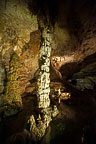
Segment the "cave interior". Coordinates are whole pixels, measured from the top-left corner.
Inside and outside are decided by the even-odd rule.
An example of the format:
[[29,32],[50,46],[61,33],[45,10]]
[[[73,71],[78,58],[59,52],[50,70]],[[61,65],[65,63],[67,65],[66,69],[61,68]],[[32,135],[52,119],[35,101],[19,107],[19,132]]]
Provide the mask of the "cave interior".
[[0,144],[72,144],[96,144],[96,69],[96,0],[22,0],[0,0]]

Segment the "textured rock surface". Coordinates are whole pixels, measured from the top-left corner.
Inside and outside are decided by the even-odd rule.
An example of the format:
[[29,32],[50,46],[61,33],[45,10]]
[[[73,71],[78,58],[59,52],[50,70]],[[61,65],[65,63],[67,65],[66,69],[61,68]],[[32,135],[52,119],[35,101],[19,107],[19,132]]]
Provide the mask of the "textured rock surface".
[[81,68],[80,72],[77,73],[72,76],[71,84],[72,82],[73,84],[73,85],[82,90],[87,89],[92,89],[90,90],[96,89],[96,62],[93,63],[88,65],[82,69]]
[[71,92],[70,94],[69,90],[65,89],[67,88],[65,87],[64,86],[62,83],[58,82],[51,82],[50,85],[50,96],[51,102],[55,103],[53,102],[56,101],[60,104],[62,100],[65,101],[71,98]]
[[2,105],[8,104],[11,105],[15,105],[20,106],[22,105],[22,101],[20,93],[19,84],[19,78],[18,80],[19,74],[19,65],[20,63],[19,58],[17,54],[13,54],[10,61],[9,65],[9,69],[7,82],[5,88],[5,95],[4,93],[3,98]]
[[[24,111],[20,113],[20,115],[6,122],[5,122],[9,129],[13,128],[12,127],[18,131],[19,128],[24,127],[24,124],[28,117],[36,112],[35,98],[37,98],[33,94],[36,88],[35,85],[31,84],[33,78],[38,67],[38,53],[40,46],[40,33],[38,30],[37,17],[30,13],[27,3],[24,3],[28,0],[1,0],[0,3],[0,52],[2,56],[4,65],[7,72],[7,79],[8,79],[6,86],[6,101],[2,101],[5,103],[14,105],[14,100],[17,104],[20,97],[16,97],[21,95],[18,94],[18,82],[10,80],[16,77],[11,75],[15,75],[18,69],[17,67],[15,71],[13,69],[11,74],[10,71],[10,55],[15,51],[20,59],[20,67],[19,71],[20,75],[16,78],[20,82],[19,89],[21,94],[27,92],[26,99],[24,96],[26,103],[24,103]],[[50,6],[51,9],[51,4],[53,4],[53,8],[51,12],[52,16],[54,15],[53,23],[54,20],[54,29],[51,47],[52,47],[51,60],[52,65],[51,74],[51,80],[56,80],[58,75],[59,79],[67,78],[75,72],[80,70],[81,66],[81,62],[83,63],[84,58],[96,52],[96,43],[95,45],[96,37],[96,5],[94,5],[94,0],[88,0],[91,4],[87,6],[87,0],[82,1],[84,2],[79,3],[75,0],[71,0],[65,1],[61,0],[47,0],[47,4],[50,1],[50,4],[45,6],[46,0],[39,5],[43,8],[44,14],[48,14],[49,11],[47,11]],[[68,101],[61,103],[57,106],[61,108],[59,117],[61,114],[60,124],[55,123],[56,128],[54,131],[61,135],[60,131],[65,130],[62,127],[61,121],[62,117],[73,120],[76,120],[80,122],[75,123],[77,127],[87,123],[88,124],[93,122],[94,117],[96,114],[94,111],[96,108],[96,104],[95,95],[92,99],[91,95],[72,88],[72,98],[69,104]],[[49,81],[45,87],[46,82],[43,86],[42,79],[40,83],[42,89],[39,91],[44,93],[44,98],[39,92],[38,99],[39,108],[43,108],[40,112],[41,115],[45,115],[41,122],[40,117],[35,119],[33,117],[33,121],[31,124],[30,131],[33,135],[33,139],[39,139],[45,134],[45,130],[49,124],[51,120],[51,116],[56,116],[57,112],[57,107],[55,106],[47,108],[50,104],[48,88],[47,95],[45,95],[45,88],[49,85]],[[49,68],[44,66],[45,67],[40,67],[41,72],[41,78],[44,78],[44,82],[46,79],[42,75],[47,75],[43,71],[47,73],[49,79]],[[78,138],[76,134],[78,130],[76,128],[75,134],[73,130],[72,140],[73,138],[75,139],[69,143],[81,143],[81,136],[79,142],[75,140]],[[8,116],[18,113],[11,108],[11,110],[6,107],[5,115]],[[91,84],[88,85],[89,79],[85,82],[84,88],[93,87],[93,85],[95,77],[91,76],[94,77],[90,80]],[[65,131],[65,136],[64,140],[70,141],[70,138]],[[6,136],[5,133],[9,132],[5,130],[5,125],[4,130],[4,140]],[[55,7],[58,2],[62,2],[60,6]],[[2,102],[1,98],[5,97],[3,94],[0,98],[0,102]],[[90,134],[94,135],[93,129]],[[0,71],[0,77],[3,75]],[[48,65],[48,61],[44,64]],[[93,115],[90,118],[90,113]],[[47,60],[47,53],[45,58]],[[43,119],[45,121],[42,125]],[[19,124],[15,126],[16,122]],[[54,10],[58,12],[56,14]],[[49,52],[46,49],[45,52]],[[84,84],[83,83],[82,82],[80,86]],[[71,87],[69,84],[69,90]],[[96,123],[94,119],[94,125]],[[60,143],[60,136],[59,139],[59,143]],[[55,139],[57,136],[55,134]],[[45,128],[43,129],[43,125]],[[42,86],[43,88],[44,87],[44,92]],[[44,58],[44,56],[41,57]],[[12,84],[12,86],[9,85]]]
[[[34,75],[34,72],[37,70],[38,66],[38,50],[40,46],[40,32],[36,30],[38,30],[38,28],[37,17],[35,16],[31,13],[30,12],[28,8],[28,4],[23,1],[17,0],[11,0],[5,1],[7,0],[1,0],[0,3],[0,52],[5,69],[8,74],[9,70],[9,65],[10,57],[14,51],[15,52],[16,52],[20,58],[20,70],[19,68],[20,74],[19,78],[20,80],[20,92],[21,94],[24,93],[25,89],[28,84],[30,84],[28,81],[32,79]],[[3,91],[3,86],[2,89]],[[1,71],[0,73],[1,75]]]
[[24,48],[23,49],[22,55],[20,56],[20,60],[21,64],[20,67],[20,77],[19,75],[20,81],[20,93],[22,94],[25,92],[25,88],[29,86],[30,84],[30,82],[28,81],[32,80],[35,74],[38,69],[38,57],[40,45],[40,33],[39,31],[35,31],[36,32],[32,32],[30,35],[30,40],[28,44],[27,45],[27,49],[26,47]]
[[42,139],[46,132],[47,127],[48,128],[50,121],[51,123],[52,117],[56,117],[58,113],[58,110],[56,106],[55,105],[52,109],[51,107],[46,109],[46,108],[41,110],[41,115],[40,113],[37,119],[34,119],[36,118],[32,115],[31,115],[28,121],[29,129],[30,134],[31,132],[32,138],[33,140],[37,142]]
[[[58,12],[57,18],[57,22],[55,23],[54,32],[54,39],[52,42],[52,57],[51,59],[52,67],[54,67],[54,69],[51,74],[51,79],[56,79],[57,75],[59,78],[61,77],[59,71],[61,72],[63,78],[71,76],[74,72],[78,71],[78,64],[83,61],[86,57],[95,53],[96,53],[96,42],[95,44],[96,38],[96,20],[94,17],[96,14],[96,6],[95,1],[90,2],[90,4],[86,2],[88,1],[80,2],[76,2],[76,1],[68,5],[70,6],[68,8],[66,3],[62,4],[62,6],[59,6],[60,10]],[[54,58],[57,59],[55,65],[54,64]],[[52,73],[54,72],[55,74],[56,75],[52,74]],[[63,8],[61,10],[61,7],[65,7]],[[66,13],[65,15],[65,11],[67,11]],[[81,10],[82,8],[82,12]]]
[[30,130],[32,137],[32,138],[34,141],[38,141],[42,139],[41,138],[45,135],[46,128],[48,127],[49,123],[51,120],[49,119],[48,121],[48,117],[45,116],[43,120],[43,122],[40,115],[39,116],[38,120],[36,121],[38,121],[37,125],[34,117],[33,115],[31,116],[30,117],[30,118],[28,122],[30,125]]
[[1,56],[0,58],[0,95],[4,90],[4,86],[5,84],[4,85],[5,75],[5,70],[2,60]]
[[50,63],[51,47],[51,37],[50,28],[49,30],[48,26],[45,26],[44,30],[43,28],[42,37],[43,41],[41,41],[41,45],[39,53],[39,70],[40,70],[38,78],[37,89],[37,96],[38,104],[38,108],[46,108],[50,106],[50,99],[49,97],[50,89],[49,85],[50,81],[50,75],[49,71]]
[[[94,3],[93,3],[89,6],[88,6],[86,0],[85,2],[80,4],[80,3],[75,2],[75,4],[70,4],[70,2],[62,3],[62,5],[58,4],[58,13],[56,18],[56,22],[54,28],[54,38],[53,36],[52,41],[51,48],[52,46],[51,61],[52,65],[51,70],[51,80],[56,79],[58,77],[61,79],[65,77],[68,77],[78,70],[77,66],[79,62],[83,62],[84,58],[96,52],[95,38],[96,38],[95,34],[96,28],[96,20],[94,19],[95,11],[96,11]],[[30,13],[27,3],[23,1],[17,0],[11,0],[7,1],[5,0],[1,0],[0,3],[0,50],[3,60],[5,68],[8,73],[9,69],[9,65],[10,57],[14,50],[20,57],[20,64],[21,62],[20,69],[20,90],[21,94],[24,93],[26,86],[30,85],[29,80],[31,80],[34,76],[35,71],[38,69],[38,52],[40,45],[40,33],[38,29],[37,17]],[[85,6],[83,5],[86,5],[86,9],[88,7],[88,8],[85,13]],[[54,59],[56,60],[55,65],[54,63]],[[82,9],[82,12],[79,10]],[[63,9],[61,8],[64,7]]]

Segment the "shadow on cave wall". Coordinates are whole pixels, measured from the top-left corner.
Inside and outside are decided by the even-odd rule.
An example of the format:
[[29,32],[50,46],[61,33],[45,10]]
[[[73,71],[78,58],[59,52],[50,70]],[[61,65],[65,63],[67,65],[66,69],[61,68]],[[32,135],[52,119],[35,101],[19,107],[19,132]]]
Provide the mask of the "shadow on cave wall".
[[67,79],[71,78],[74,73],[78,72],[83,68],[88,65],[94,62],[96,62],[96,53],[93,54],[88,56],[80,63],[72,62],[74,63],[70,62],[72,63],[68,63],[64,65],[59,69],[61,70],[59,70],[62,75],[62,77]]
[[[85,11],[85,13],[89,11],[90,12],[91,10],[91,13],[89,14],[91,14],[95,13],[96,7],[96,1],[94,0],[77,0],[79,1],[75,0],[27,0],[29,1],[25,0],[24,1],[28,3],[30,11],[34,12],[33,13],[37,15],[40,14],[44,16],[46,16],[46,14],[50,14],[49,15],[51,22],[54,20],[56,20],[56,18],[60,15],[58,15],[60,11],[63,11],[63,13],[65,8],[66,10],[66,5],[67,6],[70,5],[73,10],[74,9],[78,11],[79,9],[81,12],[81,7],[83,12]],[[71,8],[69,7],[67,7],[67,8]],[[63,9],[61,9],[62,7]]]

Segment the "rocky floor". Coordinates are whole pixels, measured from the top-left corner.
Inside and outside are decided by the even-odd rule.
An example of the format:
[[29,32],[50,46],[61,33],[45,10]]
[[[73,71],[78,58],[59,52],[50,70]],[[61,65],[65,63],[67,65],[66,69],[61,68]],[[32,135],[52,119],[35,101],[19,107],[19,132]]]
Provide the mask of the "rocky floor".
[[[96,96],[95,92],[89,91],[87,90],[82,92],[71,86],[69,83],[65,82],[61,83],[62,82],[51,82],[51,102],[52,104],[56,104],[59,110],[59,113],[56,119],[55,120],[59,120],[59,124],[57,121],[56,124],[59,131],[59,126],[62,131],[62,123],[61,123],[64,119],[63,125],[64,123],[67,127],[68,124],[68,126],[63,133],[63,136],[61,134],[60,139],[59,139],[59,136],[54,137],[52,140],[52,138],[48,138],[50,139],[50,144],[58,143],[63,139],[63,144],[64,142],[72,144],[73,142],[77,144],[82,143],[89,144],[95,144],[96,140],[95,135],[96,137],[96,110],[95,112],[96,106]],[[26,128],[26,124],[28,119],[30,115],[35,114],[37,114],[36,101],[36,94],[32,95],[32,93],[26,93],[23,98],[23,109],[17,115],[5,118],[4,117],[0,124],[0,143],[3,144],[4,144],[9,137],[15,134],[22,133],[24,136],[24,129]],[[65,86],[66,87],[66,91],[70,91],[71,93],[71,98],[66,100],[61,100],[60,104],[59,102],[58,104],[58,96],[56,99],[56,95],[58,95],[58,91],[56,91],[56,87],[57,89],[59,88],[65,90]],[[48,143],[45,135],[45,139],[42,140],[42,143]],[[52,131],[53,126],[54,128],[54,119],[52,124],[51,122],[51,133]],[[52,97],[52,94],[55,94],[55,97]],[[20,144],[23,143],[26,144],[23,142],[23,139]],[[66,133],[67,131],[67,135],[66,137]],[[64,137],[65,137],[64,140],[63,137]],[[60,122],[60,126],[59,125]],[[56,137],[56,141],[55,139]],[[70,138],[70,142],[69,140]]]

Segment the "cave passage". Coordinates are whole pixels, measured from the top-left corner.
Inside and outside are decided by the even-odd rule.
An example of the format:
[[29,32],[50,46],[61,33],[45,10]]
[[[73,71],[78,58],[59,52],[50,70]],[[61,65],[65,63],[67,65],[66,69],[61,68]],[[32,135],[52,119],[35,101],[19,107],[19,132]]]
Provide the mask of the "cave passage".
[[96,4],[95,0],[24,0],[0,0],[0,144],[65,144],[96,144]]

